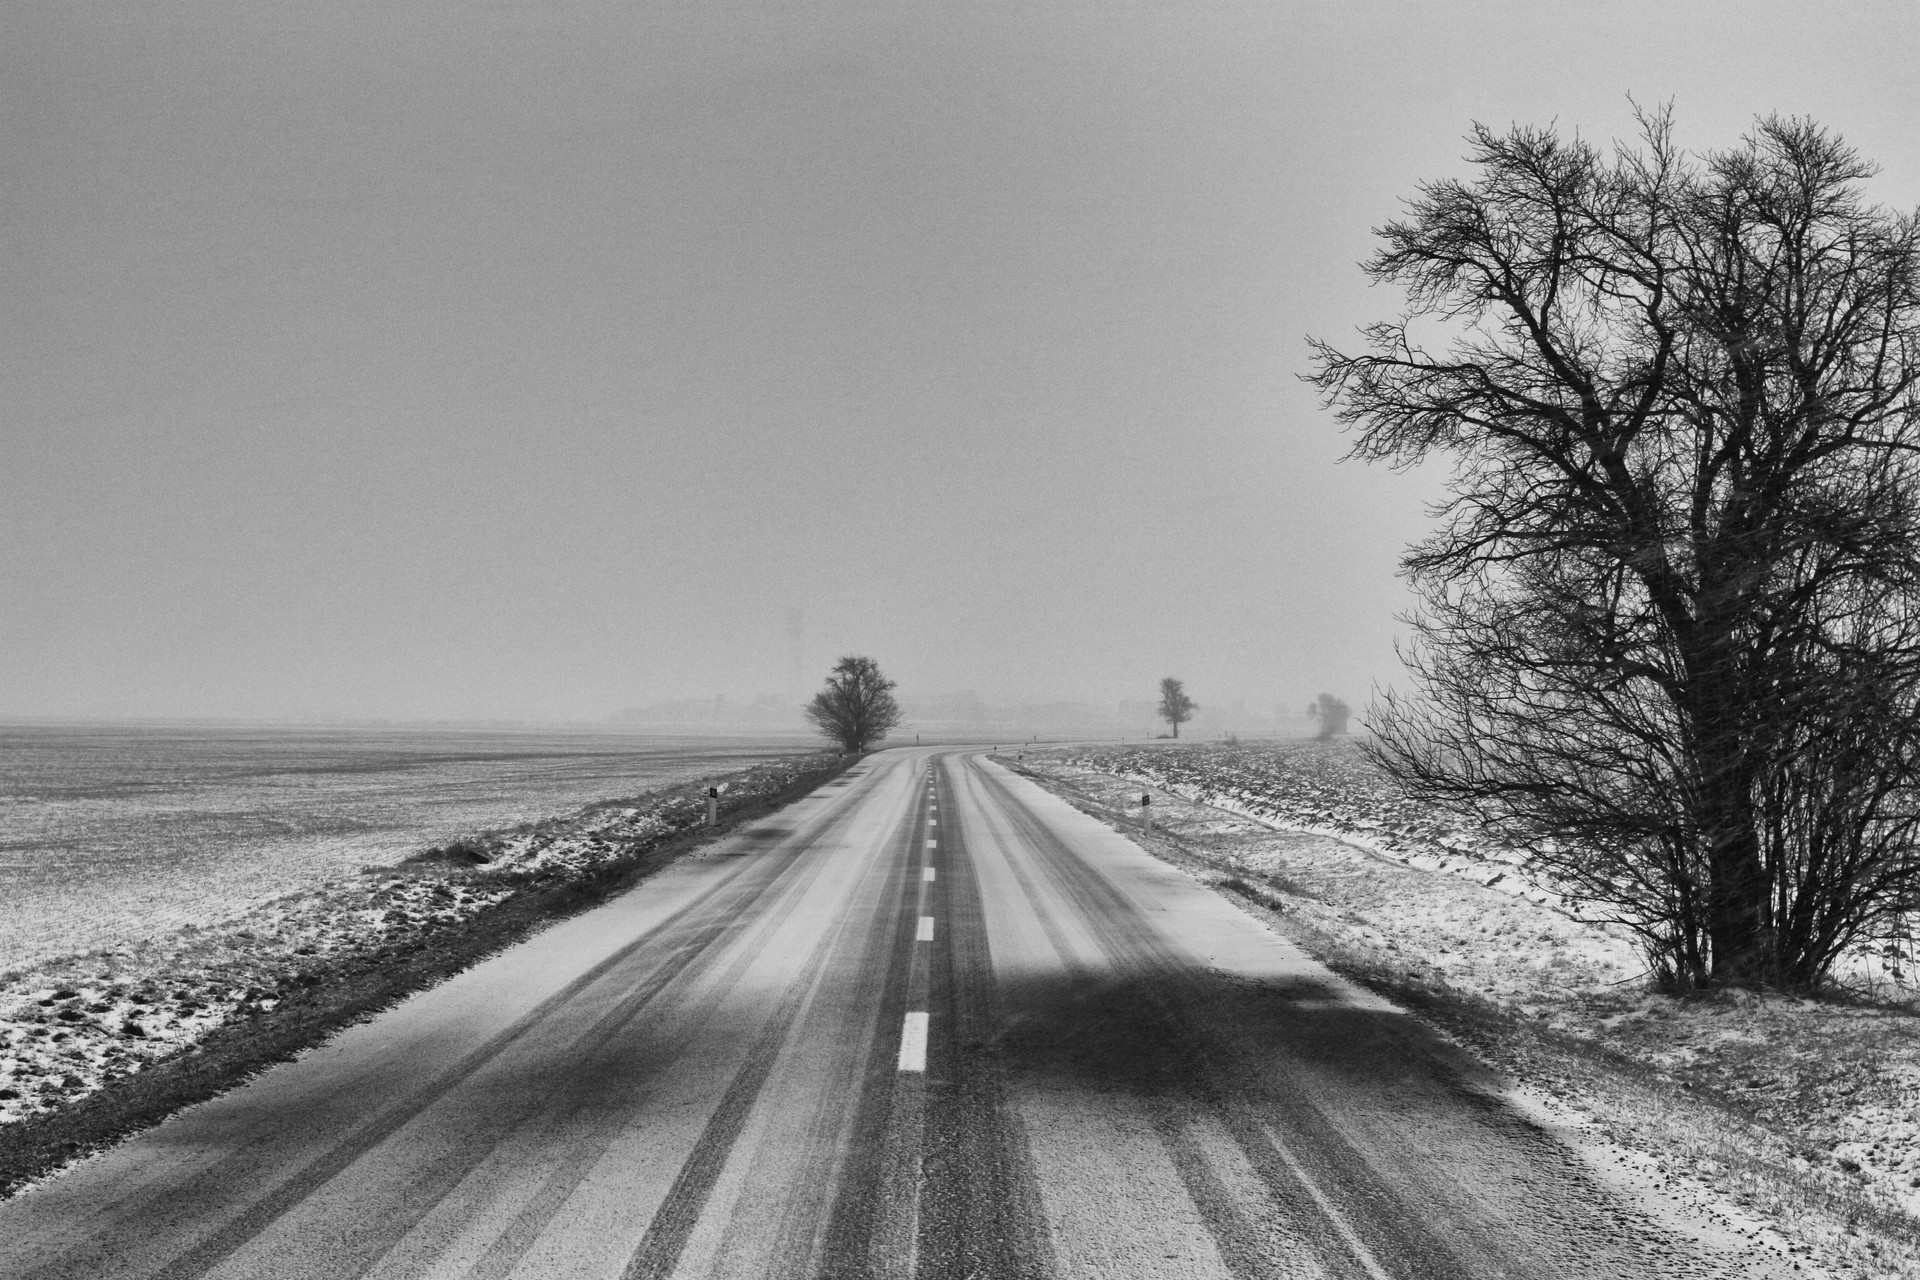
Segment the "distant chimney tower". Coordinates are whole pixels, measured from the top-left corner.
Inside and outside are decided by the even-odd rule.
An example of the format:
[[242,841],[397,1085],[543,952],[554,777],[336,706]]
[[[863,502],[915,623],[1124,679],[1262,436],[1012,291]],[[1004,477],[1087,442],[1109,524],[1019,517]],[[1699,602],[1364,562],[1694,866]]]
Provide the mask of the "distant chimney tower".
[[796,700],[804,700],[806,688],[804,666],[805,615],[803,609],[789,609],[787,615],[787,635],[790,671],[790,692]]

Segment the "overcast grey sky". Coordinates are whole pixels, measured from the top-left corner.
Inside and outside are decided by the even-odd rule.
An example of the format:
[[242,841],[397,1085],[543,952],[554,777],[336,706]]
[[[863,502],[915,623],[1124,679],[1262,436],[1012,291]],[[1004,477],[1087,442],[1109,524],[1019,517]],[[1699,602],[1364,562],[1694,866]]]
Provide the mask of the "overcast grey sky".
[[587,716],[667,697],[787,690],[786,610],[807,610],[809,682],[840,652],[872,653],[910,692],[1146,699],[1172,673],[1200,700],[1296,701],[1325,688],[1356,702],[1393,675],[1398,549],[1422,530],[1434,479],[1338,464],[1342,439],[1302,384],[1305,333],[1338,338],[1395,307],[1353,265],[1418,181],[1457,172],[1469,122],[1555,121],[1603,140],[1631,132],[1628,98],[1676,101],[1683,144],[1726,145],[1761,111],[1812,113],[1883,164],[1882,201],[1920,205],[1920,10],[1909,3],[1129,3],[1124,0],[881,4],[858,0],[87,2],[9,4],[0,19],[5,325],[0,386],[0,714]]

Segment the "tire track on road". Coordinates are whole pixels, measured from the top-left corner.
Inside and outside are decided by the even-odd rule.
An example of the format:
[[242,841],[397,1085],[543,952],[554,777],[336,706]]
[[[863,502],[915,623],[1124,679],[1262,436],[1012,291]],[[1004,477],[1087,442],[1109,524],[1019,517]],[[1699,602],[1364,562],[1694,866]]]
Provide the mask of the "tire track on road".
[[[829,969],[829,958],[840,945],[857,911],[857,902],[850,896],[843,904],[831,928],[825,929],[776,1006],[776,1012],[760,1034],[690,1153],[623,1272],[621,1280],[667,1280],[673,1272],[742,1131],[796,1025],[810,1012]],[[903,836],[910,837],[915,825],[911,813],[902,828]]]
[[[888,959],[898,950],[898,933],[887,926],[887,912],[905,910],[903,872],[897,853],[916,837],[921,808],[914,804],[889,842],[875,918],[850,966],[822,991],[817,1002],[820,1018],[829,1025],[855,1025],[860,1031],[834,1040],[824,1075],[830,1084],[815,1104],[803,1141],[803,1171],[787,1189],[774,1246],[759,1272],[764,1280],[784,1280],[815,1274],[828,1252],[834,1214],[849,1161],[850,1136],[858,1127],[857,1116],[873,1057],[886,1052],[891,1025],[880,1011],[887,1006],[886,992],[895,975]],[[746,1274],[744,1264],[738,1272],[719,1270],[715,1274]]]
[[[651,1082],[678,1060],[768,944],[771,936],[821,873],[821,864],[791,859],[772,874],[781,892],[740,922],[741,938],[730,948],[721,937],[704,946],[670,985],[679,990],[698,983],[710,967],[726,962],[710,986],[693,997],[662,990],[638,1006],[625,1001],[605,1015],[565,1054],[565,1069],[552,1092],[528,1095],[526,1107],[489,1129],[473,1133],[456,1158],[439,1157],[425,1175],[410,1184],[407,1204],[383,1217],[379,1226],[390,1246],[355,1273],[356,1278],[383,1274],[387,1254],[502,1146],[537,1125],[561,1148],[554,1168],[525,1207],[468,1273],[468,1280],[494,1280],[507,1274],[533,1244],[597,1161],[626,1129],[619,1123],[594,1124],[581,1134],[580,1116],[590,1111],[624,1116],[643,1104]],[[621,1042],[644,1014],[653,1025],[637,1049]]]
[[887,1029],[902,1027],[907,1008],[922,879],[919,869],[929,807],[927,789],[916,776],[917,798],[896,841],[888,888],[896,918],[891,929],[875,929],[868,966],[885,968],[886,977],[873,1012],[879,1032],[873,1037],[860,1083],[815,1275],[820,1280],[855,1280],[911,1274],[911,1238],[905,1251],[887,1246],[900,1231],[899,1208],[916,1193],[908,1161],[919,1152],[903,1149],[902,1125],[925,1086],[924,1079],[905,1079],[898,1068],[898,1041]]
[[[1375,1280],[1396,1276],[1602,1277],[1672,1275],[1675,1260],[1658,1243],[1619,1228],[1619,1206],[1562,1148],[1486,1093],[1456,1080],[1451,1060],[1415,1023],[1359,1009],[1307,1008],[1280,1024],[1272,1016],[1278,992],[1265,993],[1203,970],[1171,944],[1088,856],[1048,834],[1033,815],[1046,855],[1037,864],[1081,902],[1093,921],[1143,958],[1127,976],[1132,994],[1184,1027],[1196,1079],[1205,1081],[1205,1102],[1274,1195],[1291,1184],[1311,1198],[1313,1216],[1336,1227],[1342,1249]],[[1252,1065],[1278,1056],[1299,1061],[1302,1082],[1335,1080],[1344,1088],[1374,1088],[1375,1097],[1343,1121],[1325,1113],[1314,1098]],[[994,778],[1003,806],[1020,804],[1009,785]]]
[[[1274,1275],[1322,1276],[1322,1267],[1281,1267],[1261,1243],[1266,1234],[1255,1231],[1189,1132],[1206,1112],[1208,1099],[1195,1094],[1199,1071],[1164,1060],[1169,1051],[1181,1056],[1186,1029],[1169,1025],[1166,1008],[1156,1007],[1160,1020],[1153,1020],[1130,998],[1124,1008],[1113,1010],[1100,1028],[1103,1042],[1121,1042],[1131,1047],[1125,1063],[1106,1063],[1106,1072],[1133,1094],[1213,1243],[1218,1257],[1234,1280],[1267,1280]],[[1072,992],[1087,993],[1114,986],[1113,978],[1079,957],[1062,941],[1068,933],[1022,860],[1009,850],[1006,863],[1053,948]],[[1300,1241],[1314,1240],[1323,1234],[1303,1196],[1279,1201],[1288,1210],[1281,1216]],[[1087,921],[1088,931],[1115,971],[1132,962],[1131,956],[1122,957],[1084,903],[1067,895]],[[999,813],[1037,853],[1037,825],[1013,807],[1009,795],[994,796]],[[1324,1240],[1314,1253],[1327,1252]],[[1059,876],[1050,876],[1059,889]]]
[[919,1231],[918,1280],[1043,1280],[1053,1274],[1052,1247],[1023,1123],[1008,1105],[1002,1067],[993,1049],[999,1023],[983,906],[978,879],[953,799],[953,763],[941,762],[940,870],[930,887],[943,917],[937,930],[932,989],[938,996],[929,1044],[925,1182]]
[[[1273,1124],[1220,1084],[1226,1078],[1254,1082],[1259,1073],[1226,1067],[1237,1058],[1190,1012],[1216,1003],[1218,993],[1204,989],[1187,958],[1172,948],[1130,900],[1023,804],[1004,781],[977,767],[973,775],[993,798],[994,806],[1037,856],[1028,864],[1074,907],[1126,991],[1116,1016],[1137,1023],[1127,1040],[1139,1046],[1139,1058],[1127,1068],[1150,1102],[1149,1113],[1192,1198],[1230,1271],[1240,1280],[1264,1280],[1279,1261],[1253,1246],[1241,1210],[1209,1179],[1196,1180],[1183,1152],[1188,1118],[1212,1117],[1226,1132],[1265,1186],[1268,1197],[1328,1270],[1360,1280],[1386,1280],[1395,1275],[1444,1280],[1471,1275],[1422,1225],[1418,1216],[1372,1173],[1365,1160],[1305,1098],[1263,1090],[1260,1109],[1284,1118],[1288,1129],[1305,1137],[1318,1167],[1310,1171],[1295,1152],[1282,1156]],[[1011,856],[1008,863],[1052,937],[1064,936],[1030,870]],[[1114,980],[1060,951],[1073,983],[1093,990]],[[1367,1205],[1366,1228],[1324,1210],[1335,1201]],[[1314,1183],[1313,1178],[1329,1180],[1338,1194],[1330,1201]]]
[[[525,1124],[542,1123],[564,1144],[535,1194],[466,1274],[465,1280],[502,1280],[534,1246],[580,1184],[592,1173],[599,1159],[628,1131],[624,1120],[645,1103],[651,1082],[678,1061],[744,975],[759,958],[795,902],[807,893],[823,867],[809,862],[803,874],[788,881],[778,898],[744,922],[761,936],[729,948],[711,944],[676,980],[681,987],[698,982],[704,969],[726,957],[726,967],[707,989],[666,1000],[661,1008],[636,1009],[595,1046],[593,1056],[571,1061],[563,1081],[560,1106],[547,1102],[489,1143],[476,1159],[436,1171],[436,1180],[455,1187]],[[657,1019],[638,1055],[614,1042],[643,1012]],[[566,1142],[560,1135],[580,1128],[579,1116],[590,1111],[604,1113],[609,1119]],[[420,1206],[414,1221],[423,1220],[442,1200],[438,1197]],[[384,1259],[377,1259],[359,1275],[380,1275]],[[619,1078],[610,1095],[604,1082],[611,1075]],[[785,878],[791,864],[777,873]]]
[[[407,1097],[358,1126],[209,1235],[151,1273],[153,1280],[191,1280],[208,1272],[248,1244],[320,1188],[434,1104],[540,1028],[578,996],[622,968],[641,951],[684,928],[691,934],[595,1027],[629,1021],[705,953],[710,946],[777,886],[808,842],[795,838],[782,863],[768,871],[763,862],[749,861],[642,936],[615,950]],[[862,788],[849,788],[831,814],[821,816],[824,830],[844,824]]]

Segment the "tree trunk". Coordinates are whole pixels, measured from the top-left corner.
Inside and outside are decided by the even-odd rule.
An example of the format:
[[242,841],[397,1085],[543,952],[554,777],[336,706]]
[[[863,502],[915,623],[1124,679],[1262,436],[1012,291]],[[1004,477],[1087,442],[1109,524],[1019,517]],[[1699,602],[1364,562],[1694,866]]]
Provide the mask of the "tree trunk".
[[1724,804],[1709,834],[1708,864],[1711,878],[1708,906],[1708,931],[1711,954],[1711,980],[1714,985],[1751,987],[1777,984],[1780,980],[1780,968],[1772,922],[1770,885],[1760,855],[1758,836],[1749,807],[1735,802]]
[[1708,875],[1705,927],[1710,951],[1710,973],[1699,975],[1717,986],[1753,986],[1777,984],[1780,976],[1773,925],[1771,888],[1761,852],[1744,692],[1727,674],[1733,663],[1722,657],[1707,666],[1711,674],[1694,684],[1699,697],[1693,709],[1698,787],[1696,822],[1703,843]]

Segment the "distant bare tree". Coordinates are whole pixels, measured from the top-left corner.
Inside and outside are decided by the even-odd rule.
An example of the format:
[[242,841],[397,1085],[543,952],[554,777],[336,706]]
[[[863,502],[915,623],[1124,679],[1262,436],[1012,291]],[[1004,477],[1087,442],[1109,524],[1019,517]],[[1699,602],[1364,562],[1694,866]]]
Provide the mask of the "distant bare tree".
[[860,753],[884,737],[901,720],[901,711],[891,692],[897,683],[884,677],[874,659],[850,655],[839,660],[822,688],[805,709],[807,716],[824,735],[838,742],[847,752]]
[[1185,694],[1182,680],[1169,677],[1163,679],[1160,684],[1161,698],[1158,708],[1158,716],[1170,724],[1173,738],[1178,738],[1180,724],[1192,719],[1199,706]]
[[1419,696],[1387,696],[1370,717],[1377,759],[1421,797],[1476,807],[1568,886],[1637,930],[1658,974],[1673,986],[1816,984],[1841,952],[1920,905],[1920,219],[1865,204],[1858,185],[1874,170],[1836,137],[1805,120],[1764,118],[1738,148],[1691,157],[1673,146],[1669,114],[1643,115],[1643,147],[1602,152],[1549,130],[1473,131],[1474,180],[1428,184],[1366,269],[1407,291],[1409,314],[1365,329],[1368,353],[1350,356],[1317,342],[1318,384],[1356,435],[1351,456],[1405,466],[1451,454],[1453,492],[1439,530],[1402,561],[1424,602],[1408,657]]
[[1346,733],[1351,710],[1344,701],[1330,694],[1322,693],[1308,709],[1307,714],[1318,721],[1319,729],[1316,735],[1317,740],[1326,741]]

